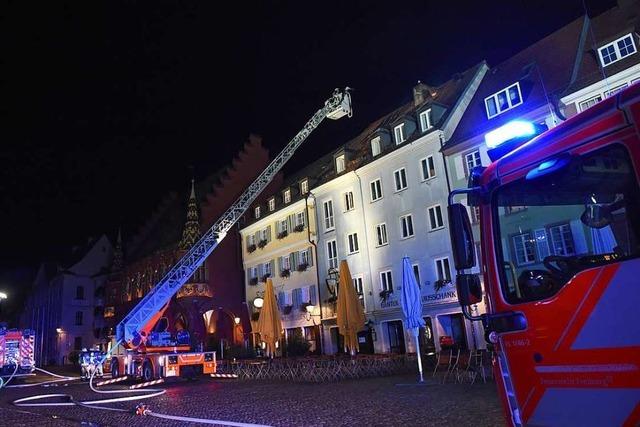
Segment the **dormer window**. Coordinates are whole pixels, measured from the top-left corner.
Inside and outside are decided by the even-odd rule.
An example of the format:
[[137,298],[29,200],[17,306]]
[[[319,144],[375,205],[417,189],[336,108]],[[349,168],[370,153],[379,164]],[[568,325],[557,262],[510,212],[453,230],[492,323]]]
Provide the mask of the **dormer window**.
[[291,193],[290,189],[286,189],[283,193],[283,200],[285,204],[290,203],[291,199]]
[[273,197],[268,200],[268,208],[271,212],[275,210],[275,198]]
[[307,194],[309,190],[308,187],[308,181],[309,180],[305,179],[304,180],[300,182],[300,190],[301,194]]
[[379,136],[374,138],[371,141],[371,146],[372,156],[374,157],[378,156],[381,152],[381,139]]
[[404,128],[405,125],[406,124],[402,123],[394,127],[394,136],[396,144],[400,144],[405,141]]
[[344,172],[345,168],[345,156],[346,155],[342,154],[335,158],[335,161],[336,173],[340,173]]
[[254,216],[256,219],[260,218],[260,206],[258,206],[254,208]]
[[520,89],[518,81],[510,86],[486,98],[485,99],[485,105],[488,119],[492,118],[523,103]]
[[431,109],[426,109],[428,110],[423,111],[420,113],[419,118],[421,129],[422,132],[426,132],[428,130],[433,126],[432,124],[432,120]]
[[598,49],[599,54],[602,66],[605,67],[626,57],[636,52],[635,43],[631,34],[628,34]]

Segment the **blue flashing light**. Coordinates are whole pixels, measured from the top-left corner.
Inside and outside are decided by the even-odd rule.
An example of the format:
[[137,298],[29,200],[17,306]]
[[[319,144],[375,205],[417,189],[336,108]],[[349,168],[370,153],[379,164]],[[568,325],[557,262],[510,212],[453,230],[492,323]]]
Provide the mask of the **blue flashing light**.
[[530,122],[518,120],[508,122],[508,123],[492,131],[485,134],[485,143],[488,148],[491,149],[495,148],[508,141],[518,138],[523,138],[528,136],[532,136],[536,134],[536,128],[534,124]]

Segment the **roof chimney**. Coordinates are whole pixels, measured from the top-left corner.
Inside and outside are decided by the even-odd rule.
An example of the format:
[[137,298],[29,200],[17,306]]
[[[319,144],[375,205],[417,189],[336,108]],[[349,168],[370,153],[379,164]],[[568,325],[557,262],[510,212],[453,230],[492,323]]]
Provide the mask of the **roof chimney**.
[[433,92],[432,88],[418,80],[417,84],[413,89],[414,106],[420,105],[433,96]]

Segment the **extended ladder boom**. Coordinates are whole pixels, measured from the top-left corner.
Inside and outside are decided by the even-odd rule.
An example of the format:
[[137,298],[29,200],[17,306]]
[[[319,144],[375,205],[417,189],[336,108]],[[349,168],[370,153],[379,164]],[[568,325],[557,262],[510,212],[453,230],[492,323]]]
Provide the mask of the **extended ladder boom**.
[[222,240],[233,226],[250,206],[257,196],[262,192],[284,165],[293,155],[296,150],[325,118],[338,119],[346,115],[351,116],[351,108],[349,87],[343,93],[337,88],[333,94],[296,135],[245,191],[211,227],[169,271],[147,295],[132,309],[116,327],[116,339],[127,345],[136,346],[140,344],[141,336],[149,333],[154,325],[150,325],[151,321],[155,321],[173,296],[202,264]]

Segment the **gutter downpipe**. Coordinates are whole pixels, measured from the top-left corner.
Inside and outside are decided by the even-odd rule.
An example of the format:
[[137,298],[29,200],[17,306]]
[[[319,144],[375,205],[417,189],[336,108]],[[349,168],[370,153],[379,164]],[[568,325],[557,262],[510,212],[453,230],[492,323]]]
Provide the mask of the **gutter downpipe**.
[[444,167],[446,181],[447,185],[447,189],[448,193],[446,194],[451,194],[451,184],[449,178],[448,168],[447,164],[446,157],[442,149],[444,146],[444,135],[442,131],[441,130],[439,135],[440,141],[440,145],[441,147],[440,152],[442,156]]
[[[320,313],[319,336],[320,346],[320,355],[324,354],[324,349],[323,326],[322,322],[323,318],[322,302],[320,284],[318,256],[318,251],[317,244],[311,238],[310,223],[309,206],[308,202],[309,196],[312,196],[314,200],[314,207],[316,204],[316,200],[315,196],[309,190],[305,195],[305,209],[307,220],[307,229],[308,241],[314,248],[314,254],[316,270],[317,290],[318,305]],[[317,208],[314,215],[316,230],[316,236],[318,232],[318,227]]]

